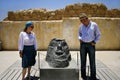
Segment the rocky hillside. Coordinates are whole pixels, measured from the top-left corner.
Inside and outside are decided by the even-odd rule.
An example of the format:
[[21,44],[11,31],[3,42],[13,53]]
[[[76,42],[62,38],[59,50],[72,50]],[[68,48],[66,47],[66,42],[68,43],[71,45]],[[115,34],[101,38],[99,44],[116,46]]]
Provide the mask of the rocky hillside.
[[87,14],[88,16],[93,17],[119,17],[120,19],[120,9],[112,9],[108,10],[106,6],[104,4],[100,3],[96,4],[84,3],[75,3],[77,4],[67,5],[65,8],[51,11],[46,9],[41,8],[39,9],[33,9],[23,10],[12,12],[14,11],[9,11],[8,13],[8,17],[7,17],[3,20],[8,21],[23,21],[32,20],[36,21],[47,20],[59,20],[63,18],[64,17],[78,17],[80,13],[84,13],[83,12]]

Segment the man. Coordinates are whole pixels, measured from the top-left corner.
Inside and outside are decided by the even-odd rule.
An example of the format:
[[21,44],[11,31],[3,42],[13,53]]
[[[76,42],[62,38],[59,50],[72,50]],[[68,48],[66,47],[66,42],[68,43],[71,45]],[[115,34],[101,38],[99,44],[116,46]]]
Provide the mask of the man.
[[96,77],[96,72],[95,57],[95,44],[99,41],[100,37],[101,34],[97,24],[94,22],[90,21],[85,13],[82,13],[79,17],[80,20],[82,24],[80,26],[78,36],[80,43],[80,51],[81,65],[81,78],[82,76],[83,80],[86,80],[87,79],[86,72],[86,61],[87,55],[88,53],[90,64],[90,79],[93,80],[98,80]]

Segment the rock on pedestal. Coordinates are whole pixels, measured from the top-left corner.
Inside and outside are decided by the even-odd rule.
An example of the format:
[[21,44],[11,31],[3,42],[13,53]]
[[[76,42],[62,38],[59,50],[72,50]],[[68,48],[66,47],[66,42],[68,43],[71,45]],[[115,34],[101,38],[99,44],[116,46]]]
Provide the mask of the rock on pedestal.
[[46,60],[50,66],[57,68],[63,68],[69,66],[69,62],[71,61],[71,56],[69,52],[69,48],[65,40],[63,39],[59,39],[53,38],[55,39],[52,39],[48,47],[47,53]]
[[53,38],[55,39],[52,39],[48,47],[47,53],[46,56],[46,60],[42,59],[44,60],[40,61],[40,80],[79,80],[79,70],[77,64],[77,62],[73,59],[71,59],[71,54],[69,52],[69,48],[67,44],[64,39],[59,39]]

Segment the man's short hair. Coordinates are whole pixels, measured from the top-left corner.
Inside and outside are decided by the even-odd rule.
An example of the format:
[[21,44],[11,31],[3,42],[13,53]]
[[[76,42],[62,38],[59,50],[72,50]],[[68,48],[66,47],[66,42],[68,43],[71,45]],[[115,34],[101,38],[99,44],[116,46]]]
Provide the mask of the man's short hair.
[[89,18],[88,17],[85,13],[81,13],[79,16],[79,19],[85,18]]

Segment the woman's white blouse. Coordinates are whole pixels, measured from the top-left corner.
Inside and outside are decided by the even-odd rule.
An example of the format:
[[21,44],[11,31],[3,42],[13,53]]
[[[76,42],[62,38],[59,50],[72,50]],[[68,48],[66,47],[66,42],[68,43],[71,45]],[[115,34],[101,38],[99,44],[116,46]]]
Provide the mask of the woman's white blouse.
[[37,46],[36,37],[34,33],[35,32],[31,32],[31,34],[27,34],[26,32],[21,32],[19,36],[18,44],[18,48],[19,50],[23,50],[24,45],[28,46],[33,45],[34,45],[35,49],[36,50],[37,50]]

